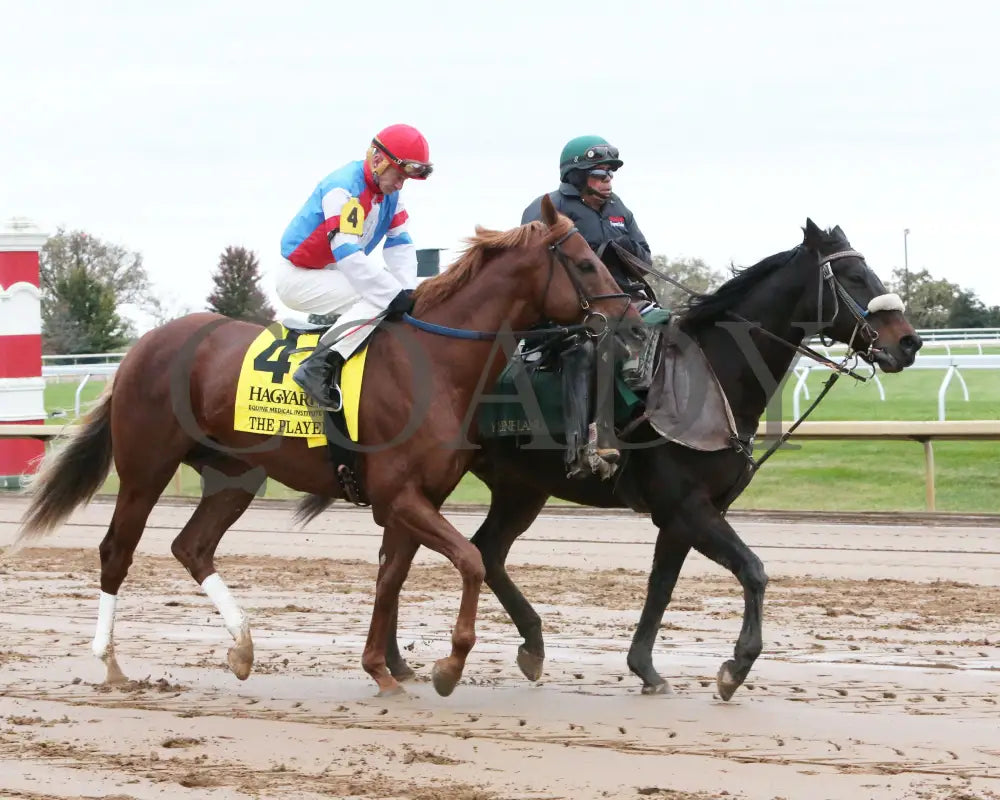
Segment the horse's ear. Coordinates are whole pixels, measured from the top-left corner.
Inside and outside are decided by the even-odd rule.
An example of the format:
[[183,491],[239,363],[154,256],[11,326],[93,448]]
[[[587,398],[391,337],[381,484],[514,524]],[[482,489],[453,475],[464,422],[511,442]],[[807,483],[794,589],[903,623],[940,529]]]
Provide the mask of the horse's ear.
[[552,227],[557,221],[558,217],[558,213],[549,195],[545,193],[542,198],[541,204],[542,220],[548,227]]
[[809,218],[807,218],[805,228],[803,229],[804,233],[803,244],[811,249],[818,250],[823,238],[823,231]]

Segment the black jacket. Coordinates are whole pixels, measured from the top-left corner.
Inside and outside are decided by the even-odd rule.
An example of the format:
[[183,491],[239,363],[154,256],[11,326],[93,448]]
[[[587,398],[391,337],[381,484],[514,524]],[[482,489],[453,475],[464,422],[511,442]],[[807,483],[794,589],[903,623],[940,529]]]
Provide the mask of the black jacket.
[[[573,220],[580,232],[594,251],[600,253],[603,245],[610,241],[624,237],[631,241],[635,254],[651,264],[651,251],[631,212],[613,192],[598,212],[584,203],[578,190],[570,184],[563,182],[558,189],[548,194],[556,209]],[[541,206],[542,196],[538,196],[523,212],[521,224],[541,219]]]

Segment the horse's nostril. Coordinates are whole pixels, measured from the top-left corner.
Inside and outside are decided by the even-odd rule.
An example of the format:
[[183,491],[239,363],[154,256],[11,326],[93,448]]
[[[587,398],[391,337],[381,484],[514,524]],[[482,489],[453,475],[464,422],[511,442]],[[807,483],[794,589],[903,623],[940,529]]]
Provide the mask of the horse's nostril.
[[899,344],[904,351],[910,353],[916,353],[922,346],[922,339],[917,335],[908,335],[901,337]]

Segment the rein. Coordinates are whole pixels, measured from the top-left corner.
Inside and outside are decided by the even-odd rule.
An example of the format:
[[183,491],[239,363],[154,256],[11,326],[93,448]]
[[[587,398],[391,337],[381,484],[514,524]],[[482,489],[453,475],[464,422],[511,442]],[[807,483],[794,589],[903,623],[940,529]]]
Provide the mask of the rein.
[[[846,374],[862,383],[868,380],[845,365],[851,358],[849,354],[840,365],[807,345],[794,344],[767,330],[757,323],[753,323],[734,311],[726,310],[726,315],[749,326],[751,330],[755,330],[778,343],[799,353],[831,369],[838,374]],[[850,300],[848,307],[857,318],[861,314],[860,307],[846,291],[833,274],[830,262],[839,258],[853,256],[864,258],[858,251],[844,250],[825,258],[821,263],[821,275],[823,279],[819,283],[818,324],[822,325],[822,300],[824,280],[830,284],[836,301],[837,294],[841,294]],[[625,258],[634,267],[674,285],[692,297],[700,294],[672,277],[646,264],[616,243],[612,242],[621,257]],[[868,324],[860,318],[870,335],[869,350],[875,338],[874,332]],[[853,341],[859,329],[857,326],[850,340]],[[831,321],[835,318],[840,306],[835,306],[835,311]]]
[[[621,315],[616,322],[620,322],[627,311],[631,301],[627,292],[596,295],[589,295],[579,278],[574,272],[568,258],[562,250],[561,245],[578,230],[575,226],[547,248],[550,252],[548,276],[542,298],[543,308],[553,277],[554,261],[558,260],[563,267],[580,301],[580,308],[589,312],[591,301],[597,300],[621,298],[626,301]],[[591,311],[582,323],[522,331],[511,331],[505,334],[518,338],[530,337],[534,338],[563,336],[567,334],[585,331],[590,338],[603,337],[612,326],[606,315],[597,311]],[[408,324],[425,332],[456,339],[487,341],[494,340],[499,336],[500,332],[474,330],[455,328],[425,321],[404,313],[401,318]],[[590,320],[601,321],[600,328],[589,324]]]
[[[859,354],[853,343],[860,332],[869,340],[865,354],[872,354],[877,335],[867,320],[869,314],[879,310],[903,310],[902,303],[898,296],[890,294],[880,295],[869,301],[868,309],[863,309],[843,286],[833,273],[832,262],[841,258],[852,257],[865,258],[860,252],[850,249],[820,257],[817,305],[817,328],[821,332],[824,324],[823,309],[824,286],[829,286],[834,302],[834,311],[828,322],[833,322],[837,317],[841,299],[857,322],[848,343],[848,351],[840,365],[806,345],[791,343],[730,310],[726,314],[762,333],[773,340],[806,356],[831,369],[832,373],[815,399],[798,419],[756,461],[752,456],[753,433],[745,443],[736,436],[732,437],[734,449],[747,458],[750,478],[793,434],[825,397],[843,373],[863,382],[868,380],[845,365]],[[612,241],[620,256],[635,268],[664,280],[692,296],[699,294],[675,279],[646,264]],[[728,506],[742,488],[738,482],[731,492],[724,507]],[[634,429],[637,425],[630,424],[627,429]]]
[[[500,331],[482,331],[454,328],[424,321],[404,313],[401,320],[422,331],[451,338],[469,340],[494,340],[500,335]],[[576,324],[528,331],[512,331],[508,334],[518,338],[542,336],[560,336],[571,333],[587,330],[589,335],[600,335],[585,323]],[[598,313],[597,317],[604,317]]]

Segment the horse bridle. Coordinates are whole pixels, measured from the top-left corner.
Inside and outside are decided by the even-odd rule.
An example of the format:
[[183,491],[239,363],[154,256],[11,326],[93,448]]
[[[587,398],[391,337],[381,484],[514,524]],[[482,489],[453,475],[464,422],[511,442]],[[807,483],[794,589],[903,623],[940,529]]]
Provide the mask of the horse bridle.
[[[825,256],[819,254],[819,271],[817,309],[817,330],[822,339],[822,331],[837,318],[841,298],[855,319],[855,328],[848,343],[849,351],[843,362],[839,364],[804,344],[794,344],[729,310],[727,315],[747,324],[750,328],[830,368],[832,373],[821,391],[806,410],[768,449],[761,458],[755,460],[752,455],[753,433],[744,441],[734,434],[731,438],[732,448],[747,459],[750,476],[783,445],[819,404],[843,373],[863,382],[868,380],[847,366],[852,352],[863,352],[865,356],[872,358],[878,335],[868,321],[869,315],[878,311],[905,311],[905,306],[897,294],[889,293],[876,296],[869,301],[867,309],[863,309],[844,287],[833,272],[832,263],[841,258],[856,257],[864,261],[864,256],[858,251],[847,249]],[[643,262],[613,242],[621,257],[641,271],[660,278],[693,296],[699,295],[679,281]],[[834,312],[829,321],[823,320],[823,291],[825,286],[829,286],[834,299]],[[857,351],[854,342],[859,332],[868,338],[867,350]],[[726,508],[742,487],[738,480],[721,507]],[[620,435],[623,436],[645,418],[645,413],[631,422]]]
[[[840,258],[854,257],[864,261],[864,255],[854,249],[847,249],[819,258],[820,279],[818,283],[817,310],[817,331],[822,342],[824,329],[835,321],[839,312],[840,299],[843,300],[848,310],[855,320],[855,328],[847,342],[849,351],[860,353],[868,359],[874,358],[874,345],[878,338],[878,334],[868,322],[868,316],[877,311],[905,311],[905,306],[896,293],[887,293],[873,297],[869,302],[867,309],[863,309],[844,287],[833,271],[832,263]],[[829,286],[834,303],[834,311],[829,321],[823,319],[823,306],[824,286]],[[867,349],[859,350],[855,345],[855,340],[860,332],[867,340]]]
[[[553,277],[555,260],[559,260],[576,292],[582,310],[589,311],[583,322],[591,338],[599,338],[604,336],[612,326],[605,314],[598,311],[590,311],[591,301],[620,298],[624,300],[622,312],[614,322],[615,326],[622,321],[627,313],[632,300],[630,295],[625,292],[591,295],[587,291],[578,275],[574,272],[575,264],[563,250],[561,245],[579,230],[574,226],[547,247],[550,252],[549,272],[541,302],[543,310]],[[601,327],[597,328],[591,326],[591,320],[602,322]]]

